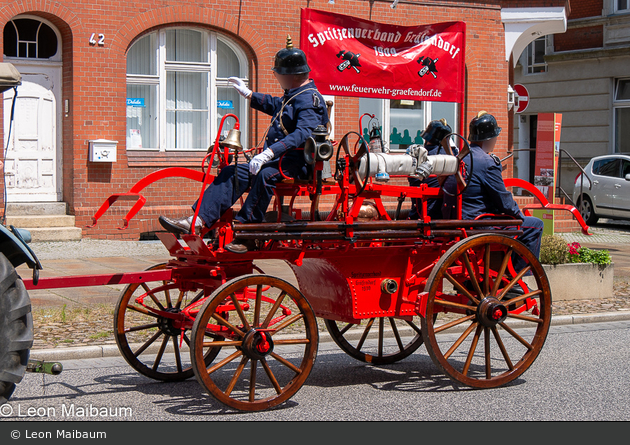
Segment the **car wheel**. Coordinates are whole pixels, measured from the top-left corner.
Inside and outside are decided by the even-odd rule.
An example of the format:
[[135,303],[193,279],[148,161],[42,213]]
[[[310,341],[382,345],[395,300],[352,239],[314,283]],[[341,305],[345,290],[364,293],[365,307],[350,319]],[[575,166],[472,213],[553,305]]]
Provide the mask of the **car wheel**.
[[587,225],[592,225],[598,222],[599,217],[595,213],[593,205],[591,200],[588,196],[584,195],[582,199],[580,199],[579,206],[579,210],[582,217]]

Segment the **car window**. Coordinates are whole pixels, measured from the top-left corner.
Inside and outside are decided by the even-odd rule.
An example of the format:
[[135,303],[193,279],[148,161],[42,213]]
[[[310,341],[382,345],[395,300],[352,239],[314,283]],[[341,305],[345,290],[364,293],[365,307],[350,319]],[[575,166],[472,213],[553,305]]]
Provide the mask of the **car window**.
[[597,160],[599,161],[595,161],[592,168],[592,173],[595,174],[599,174],[599,169],[603,161],[601,160]]
[[622,167],[622,177],[624,177],[629,174],[630,174],[630,161],[628,160],[623,160]]
[[620,177],[620,173],[621,159],[606,159],[602,160],[598,170],[596,174],[603,176],[616,177]]

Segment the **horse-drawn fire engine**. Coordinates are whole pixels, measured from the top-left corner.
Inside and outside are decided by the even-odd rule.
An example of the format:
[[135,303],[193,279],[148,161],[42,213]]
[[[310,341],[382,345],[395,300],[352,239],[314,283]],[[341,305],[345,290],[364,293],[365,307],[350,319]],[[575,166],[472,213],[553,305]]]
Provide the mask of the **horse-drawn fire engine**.
[[[465,139],[452,133],[441,141],[445,154],[429,157],[421,145],[405,154],[370,153],[370,146],[359,133],[349,132],[337,144],[327,139],[326,131],[316,131],[303,152],[313,171],[312,180],[300,181],[288,177],[276,187],[274,208],[264,223],[243,224],[233,221],[231,209],[211,228],[215,236],[208,240],[206,231],[178,236],[164,232],[156,233],[173,259],[141,272],[39,279],[39,284],[25,280],[28,289],[128,283],[115,308],[114,333],[121,353],[135,370],[153,379],[168,381],[184,380],[194,375],[203,388],[224,404],[240,410],[263,410],[287,401],[304,384],[314,364],[318,345],[320,328],[324,326],[336,344],[355,359],[375,365],[386,365],[402,360],[424,344],[438,369],[457,382],[476,388],[493,388],[515,380],[532,365],[544,344],[551,320],[551,294],[548,280],[538,259],[514,237],[519,234],[521,221],[496,214],[474,220],[433,220],[426,216],[409,221],[400,206],[405,198],[417,198],[421,215],[426,215],[426,201],[444,195],[443,187],[407,187],[374,180],[377,172],[384,167],[389,175],[440,174],[440,184],[449,175],[456,175],[458,185],[457,200],[461,216],[461,194],[467,184],[461,168],[469,150]],[[222,142],[218,136],[199,170],[174,167],[157,171],[140,180],[129,192],[109,196],[94,217],[94,224],[119,198],[136,200],[124,220],[123,229],[147,201],[140,192],[154,182],[169,177],[182,177],[202,183],[202,192],[212,180],[213,165],[222,168],[243,150],[237,137],[231,134]],[[298,287],[263,271],[265,260],[284,260],[297,278]],[[223,247],[234,239],[255,240],[258,247],[244,254],[231,253]],[[527,188],[541,200],[540,206],[572,211],[583,222],[574,207],[549,204],[531,184],[512,179],[509,185]],[[333,196],[332,208],[320,212],[320,197]],[[386,210],[383,199],[399,200],[396,210]],[[513,266],[517,259],[526,266],[518,271]],[[331,163],[335,171],[328,178],[325,171]],[[460,145],[455,157],[451,146]],[[302,210],[309,199],[310,211]]]

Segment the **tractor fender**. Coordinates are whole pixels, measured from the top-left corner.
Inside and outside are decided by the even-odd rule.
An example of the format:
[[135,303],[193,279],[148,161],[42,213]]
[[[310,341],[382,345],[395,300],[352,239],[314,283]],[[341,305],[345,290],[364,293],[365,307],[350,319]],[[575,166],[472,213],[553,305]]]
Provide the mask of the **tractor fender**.
[[41,264],[34,253],[27,244],[30,240],[30,232],[10,226],[10,229],[0,224],[0,250],[15,268],[24,263],[34,271],[43,269]]

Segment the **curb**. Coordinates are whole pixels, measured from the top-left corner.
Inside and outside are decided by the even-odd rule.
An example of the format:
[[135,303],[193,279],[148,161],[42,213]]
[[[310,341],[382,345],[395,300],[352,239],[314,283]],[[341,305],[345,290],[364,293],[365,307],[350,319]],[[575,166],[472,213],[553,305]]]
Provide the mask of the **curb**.
[[[118,345],[103,345],[99,346],[91,346],[71,348],[56,348],[36,350],[30,350],[30,358],[39,360],[52,361],[101,358],[116,357],[122,357],[117,346]],[[552,316],[551,326],[570,325],[630,320],[630,311],[619,311],[617,312],[609,312],[589,314],[564,315]],[[319,332],[319,339],[320,343],[333,341],[327,332]]]

